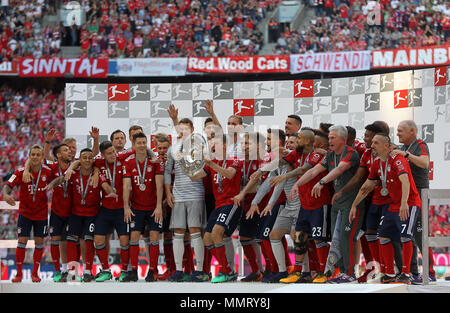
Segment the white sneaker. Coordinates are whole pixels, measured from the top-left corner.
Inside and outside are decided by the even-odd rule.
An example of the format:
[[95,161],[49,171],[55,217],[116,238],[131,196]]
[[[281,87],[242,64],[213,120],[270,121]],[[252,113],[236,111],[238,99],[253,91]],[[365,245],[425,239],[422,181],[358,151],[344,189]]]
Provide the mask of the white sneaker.
[[385,275],[382,273],[378,273],[371,278],[368,277],[367,282],[369,284],[374,284],[381,283],[381,278]]

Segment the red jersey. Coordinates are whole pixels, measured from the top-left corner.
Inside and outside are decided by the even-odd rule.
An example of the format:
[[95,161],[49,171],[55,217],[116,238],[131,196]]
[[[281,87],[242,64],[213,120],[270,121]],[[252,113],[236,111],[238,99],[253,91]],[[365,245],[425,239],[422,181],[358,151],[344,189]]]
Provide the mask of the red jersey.
[[[408,206],[416,206],[421,207],[421,201],[415,184],[413,179],[408,161],[403,156],[398,154],[394,157],[388,155],[386,186],[388,190],[391,201],[389,207],[389,211],[394,212],[398,212],[401,204],[402,191],[402,185],[399,176],[407,173],[410,184],[410,188],[408,200]],[[377,180],[381,179],[381,164],[383,167],[383,173],[385,168],[386,162],[381,162],[380,158],[376,158],[372,167],[368,178],[372,180]]]
[[[213,160],[213,162],[224,168],[229,168],[231,167],[236,169],[236,173],[232,179],[227,178],[222,176],[221,179],[218,173],[214,170],[208,166],[204,167],[205,172],[211,177],[212,181],[212,187],[215,200],[215,209],[228,205],[234,205],[233,197],[240,193],[240,183],[242,174],[242,170],[243,162],[237,159],[228,159],[226,160]],[[220,188],[220,182],[221,184],[221,191]]]
[[[241,172],[242,172],[241,185],[242,188],[244,188],[246,184],[247,184],[249,180],[251,175],[257,171],[260,167],[260,160],[250,160],[248,161],[244,161],[243,164]],[[246,213],[250,208],[251,204],[251,203],[256,194],[257,193],[247,193],[244,198],[244,204],[243,208]]]
[[[69,217],[72,207],[72,202],[73,194],[72,187],[69,182],[66,182],[60,185],[53,188],[52,200],[52,204],[51,206],[52,212],[61,217]],[[48,164],[47,162],[47,166],[52,170],[53,177],[57,178],[65,174],[67,169],[61,169],[58,163],[54,163]]]
[[[75,170],[70,179],[70,182],[72,185],[73,198],[72,213],[76,215],[83,216],[97,216],[100,207],[101,195],[101,185],[105,180],[104,176],[100,173],[100,178],[98,186],[95,189],[89,181],[89,175],[81,175],[81,170]],[[85,193],[84,204],[82,203],[84,193]]]
[[124,178],[131,178],[132,191],[130,199],[132,208],[137,210],[148,211],[155,210],[157,203],[156,175],[164,175],[164,162],[156,163],[150,163],[151,158],[149,156],[145,171],[145,175],[143,183],[146,189],[142,190],[140,188],[140,181],[139,172],[137,168],[137,163],[139,163],[139,168],[143,177],[144,175],[144,169],[145,161],[141,162],[137,162],[135,153],[126,159],[125,166]]
[[[316,198],[311,195],[311,192],[314,186],[324,177],[329,173],[327,171],[323,171],[307,183],[298,188],[301,207],[306,210],[312,210],[317,209],[325,205],[331,204],[331,199],[330,184],[326,184],[322,189],[320,196]],[[320,163],[325,156],[314,152],[310,153],[305,163],[307,163],[313,167]]]
[[[366,150],[362,156],[361,159],[360,163],[360,167],[368,168],[367,169],[369,174],[371,169],[371,168],[376,158],[377,157],[372,154],[372,149],[366,149]],[[374,189],[374,190],[372,194],[372,203],[376,205],[380,205],[389,203],[391,197],[387,196],[382,196],[380,192],[382,188],[383,187],[379,186]],[[368,173],[366,177],[364,177],[364,181],[367,179]]]
[[[124,162],[118,159],[116,161],[115,172],[114,176],[114,163],[108,163],[104,158],[100,157],[95,159],[94,165],[99,168],[106,182],[110,184],[110,186],[116,189],[116,194],[118,195],[118,199],[112,198],[106,198],[107,193],[103,191],[102,194],[102,206],[108,209],[114,210],[123,208],[123,186]],[[112,181],[114,180],[114,186]],[[109,169],[108,172],[107,165]]]
[[367,149],[365,144],[366,143],[362,142],[355,141],[353,147],[358,153],[359,157],[361,158],[364,153],[366,150]]
[[[42,165],[40,176],[38,181],[39,172],[32,172],[32,182],[24,183],[22,180],[24,168],[17,169],[7,182],[7,185],[12,188],[19,185],[20,189],[19,198],[19,214],[31,220],[46,220],[48,217],[48,200],[47,193],[44,189],[54,178],[52,171],[48,166]],[[37,183],[37,187],[35,191],[35,196],[33,195],[32,186]]]
[[282,158],[287,161],[289,163],[294,167],[299,167],[303,166],[303,165],[309,156],[309,153],[308,155],[304,155],[303,152],[298,152],[295,150],[293,150],[285,157]]

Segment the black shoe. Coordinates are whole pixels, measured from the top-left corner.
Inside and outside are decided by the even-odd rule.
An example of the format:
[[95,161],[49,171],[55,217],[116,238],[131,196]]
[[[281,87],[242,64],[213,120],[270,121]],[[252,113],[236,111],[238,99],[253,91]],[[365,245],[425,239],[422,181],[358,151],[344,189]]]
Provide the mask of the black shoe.
[[136,282],[138,281],[138,277],[137,270],[130,270],[132,271],[128,271],[127,275],[123,278],[122,282]]
[[410,276],[406,275],[405,273],[401,273],[401,274],[397,276],[395,282],[397,283],[401,283],[409,285],[411,284],[411,280]]
[[269,270],[264,270],[266,271],[262,272],[263,278],[267,277],[273,274],[274,273]]
[[59,281],[60,282],[67,282],[68,272],[62,272],[61,277]]
[[263,277],[264,276],[260,273],[258,274],[254,272],[251,272],[250,274],[240,280],[242,282],[252,282],[261,281],[261,280]]
[[82,281],[85,282],[90,282],[94,280],[95,279],[93,275],[89,273],[90,274],[86,273],[84,275],[83,273]]
[[313,279],[310,272],[302,272],[301,276],[297,282],[295,283],[312,283],[313,281]]
[[145,279],[146,282],[152,282],[156,281],[155,274],[153,270],[149,270]]
[[381,281],[379,281],[383,284],[395,284],[396,282],[396,277],[394,276],[385,275],[381,277]]

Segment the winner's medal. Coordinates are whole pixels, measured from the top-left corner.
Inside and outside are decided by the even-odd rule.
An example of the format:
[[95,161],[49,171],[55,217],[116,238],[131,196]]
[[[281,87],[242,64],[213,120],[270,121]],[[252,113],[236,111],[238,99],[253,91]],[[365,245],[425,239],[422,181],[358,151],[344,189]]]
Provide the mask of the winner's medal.
[[[219,193],[223,192],[223,187],[222,183],[223,179],[221,174],[218,173],[218,185],[219,185],[217,190]],[[226,159],[225,159],[222,164],[222,168],[224,168],[225,167]]]
[[30,194],[33,195],[33,202],[35,202],[36,198],[36,194],[38,187],[38,186],[40,179],[42,170],[42,166],[41,166],[39,171],[36,183],[35,184],[32,175],[31,177],[32,183],[31,187],[31,191]]
[[384,196],[388,196],[389,194],[389,192],[387,188],[387,171],[388,165],[389,155],[388,153],[386,160],[384,171],[383,170],[382,163],[380,159],[380,176],[382,184],[382,188],[380,192],[381,195]]
[[112,180],[111,181],[111,186],[113,190],[114,193],[116,193],[115,183],[116,179],[116,170],[117,160],[114,161],[113,168],[113,172],[112,176],[111,174],[108,163],[105,158],[105,165],[107,172],[108,179]]
[[85,188],[83,188],[83,182],[81,170],[80,171],[80,179],[81,193],[82,191],[81,198],[81,205],[84,206],[86,202],[85,201],[89,185],[90,179],[91,181],[92,171],[89,175],[89,179],[88,177],[87,183]]
[[143,175],[141,172],[139,164],[139,162],[136,158],[136,162],[139,178],[139,188],[141,191],[145,191],[146,190],[145,179],[146,170],[147,166],[148,158],[147,156],[144,164]]

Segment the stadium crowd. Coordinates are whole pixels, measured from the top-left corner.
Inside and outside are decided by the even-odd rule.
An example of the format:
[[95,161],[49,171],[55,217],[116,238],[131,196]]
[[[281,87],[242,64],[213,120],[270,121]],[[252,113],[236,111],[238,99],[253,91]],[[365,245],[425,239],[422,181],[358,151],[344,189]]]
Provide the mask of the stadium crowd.
[[440,45],[449,42],[450,36],[450,5],[444,1],[438,0],[433,1],[411,0],[385,0],[377,2],[373,1],[357,0],[313,0],[314,15],[308,26],[304,26],[298,30],[286,28],[280,32],[273,54],[299,54],[310,52],[387,49]]
[[[49,90],[33,88],[27,88],[23,90],[14,89],[4,84],[0,89],[0,145],[2,148],[0,151],[0,185],[7,181],[16,168],[23,166],[27,157],[26,153],[33,144],[37,143],[44,144],[43,132],[53,127],[64,131],[64,98],[63,93],[57,94]],[[58,141],[64,137],[64,132],[57,134]],[[0,201],[2,197],[0,194]]]
[[[86,22],[80,26],[75,25],[64,27],[62,22],[43,26],[43,16],[57,11],[55,1],[45,0],[22,1],[10,0],[8,6],[1,7],[0,20],[1,59],[25,56],[31,56],[36,58],[61,56],[61,46],[81,46],[81,57],[103,58],[170,57],[206,56],[234,56],[258,54],[264,43],[264,35],[256,25],[277,7],[278,1],[252,1],[172,0],[168,1],[140,0],[125,1],[87,0],[79,1],[86,15]],[[311,52],[384,49],[407,47],[439,45],[448,42],[450,37],[450,5],[442,0],[427,1],[423,0],[384,0],[379,2],[362,0],[312,0],[303,2],[314,10],[314,16],[308,25],[295,30],[279,23],[273,39],[277,42],[273,54],[293,54]]]

